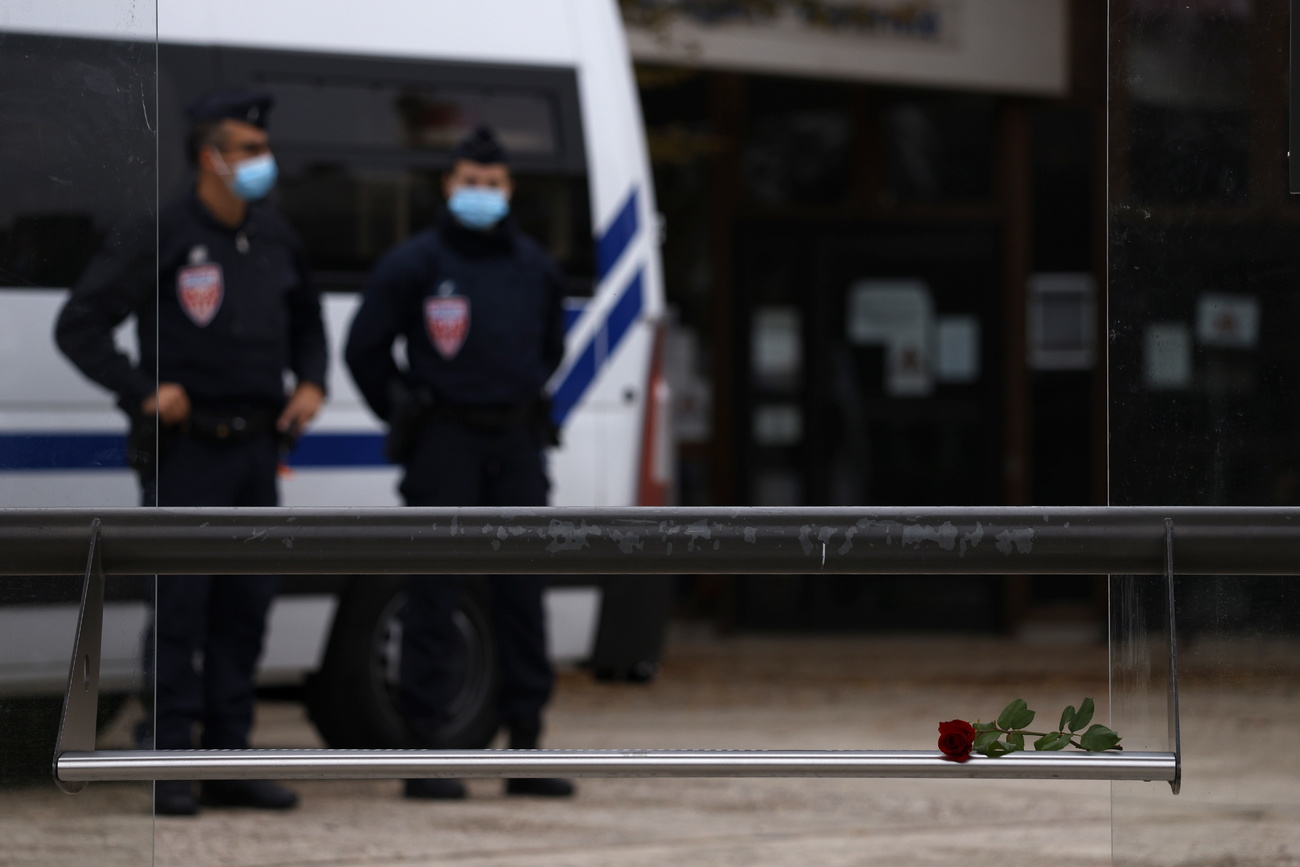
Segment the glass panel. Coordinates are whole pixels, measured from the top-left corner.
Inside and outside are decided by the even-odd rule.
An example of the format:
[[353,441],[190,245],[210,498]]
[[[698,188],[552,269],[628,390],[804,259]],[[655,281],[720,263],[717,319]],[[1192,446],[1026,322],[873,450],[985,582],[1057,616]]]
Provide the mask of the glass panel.
[[[367,167],[344,161],[283,159],[278,194],[280,207],[302,237],[322,291],[359,290],[379,257],[415,232],[435,223],[443,205],[442,172],[429,169]],[[511,208],[523,231],[543,242],[567,275],[569,296],[590,296],[594,283],[592,237],[585,181],[575,178],[519,174]]]
[[[97,255],[130,247],[152,263],[156,255],[156,40],[154,0],[98,0],[94,3],[10,3],[0,15],[0,270],[0,508],[136,506],[140,487],[126,463],[131,452],[150,453],[154,441],[151,427],[128,448],[125,416],[115,408],[112,396],[78,372],[55,344],[56,323],[73,287],[88,274]],[[50,774],[83,582],[80,578],[0,576],[0,862],[49,865],[138,865],[152,862],[153,826],[150,783],[98,783],[71,797],[56,789]],[[151,577],[107,581],[98,738],[100,748],[126,749],[151,740],[152,685],[141,653],[154,595]],[[129,318],[108,333],[119,348],[136,360],[142,340]],[[146,272],[135,283],[146,301],[155,294],[156,278]]]
[[[558,151],[557,110],[548,94],[527,92],[501,93],[486,89],[417,86],[340,80],[299,80],[279,75],[260,82],[277,95],[277,140],[282,150],[298,146],[355,148],[385,152],[401,147],[449,152],[475,125],[486,123],[493,127],[508,152],[520,156],[552,156]],[[343,115],[354,122],[339,124],[334,119]]]
[[[1116,505],[1295,505],[1299,500],[1300,356],[1296,341],[1295,275],[1300,269],[1300,210],[1285,186],[1288,4],[1225,0],[1175,4],[1156,0],[1111,0],[1109,185],[1109,361],[1110,501]],[[1181,669],[1183,785],[1176,799],[1163,783],[1113,785],[1114,864],[1283,864],[1300,849],[1298,762],[1281,745],[1288,722],[1300,709],[1293,672],[1300,622],[1293,578],[1183,577],[1176,582]],[[1157,579],[1113,577],[1111,582],[1113,722],[1129,749],[1166,749],[1163,588]]]

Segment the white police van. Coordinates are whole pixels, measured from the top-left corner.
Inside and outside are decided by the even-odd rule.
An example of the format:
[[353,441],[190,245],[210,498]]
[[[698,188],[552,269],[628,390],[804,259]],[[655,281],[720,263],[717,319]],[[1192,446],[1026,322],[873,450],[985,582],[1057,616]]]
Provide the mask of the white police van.
[[[572,282],[566,359],[551,385],[556,417],[563,422],[563,444],[551,454],[552,504],[590,507],[664,504],[670,487],[667,397],[656,360],[664,302],[654,198],[632,70],[615,0],[475,0],[469,4],[399,0],[157,0],[157,93],[152,92],[152,21],[130,20],[92,0],[11,4],[0,10],[0,76],[33,98],[7,102],[8,141],[0,177],[0,356],[10,361],[0,366],[0,507],[106,507],[138,504],[137,482],[124,464],[124,420],[106,393],[86,381],[59,355],[52,341],[53,322],[70,286],[111,227],[154,205],[153,129],[157,128],[157,200],[164,201],[186,189],[183,106],[198,93],[229,84],[253,85],[275,94],[269,130],[281,171],[276,203],[304,237],[324,299],[331,354],[329,405],[287,460],[281,487],[284,506],[373,507],[397,505],[397,470],[382,459],[382,429],[363,404],[340,361],[341,345],[369,268],[384,251],[434,219],[451,146],[478,122],[494,126],[510,154],[517,185],[513,210],[524,228],[551,250]],[[337,747],[395,745],[400,727],[391,699],[402,579],[390,576],[287,578],[273,611],[261,682],[306,683],[309,708],[326,741]],[[585,663],[602,676],[645,678],[657,667],[670,591],[662,578],[586,577],[556,581],[547,596],[554,658]],[[24,607],[0,606],[0,693],[61,691],[70,637],[54,626],[56,611],[28,600]],[[455,723],[466,746],[484,743],[494,730],[492,645],[482,586],[473,587],[457,619],[467,640]],[[136,679],[144,605],[122,600],[109,605],[103,678],[122,687]],[[135,340],[128,320],[117,336],[125,348]],[[26,136],[39,125],[61,135]]]

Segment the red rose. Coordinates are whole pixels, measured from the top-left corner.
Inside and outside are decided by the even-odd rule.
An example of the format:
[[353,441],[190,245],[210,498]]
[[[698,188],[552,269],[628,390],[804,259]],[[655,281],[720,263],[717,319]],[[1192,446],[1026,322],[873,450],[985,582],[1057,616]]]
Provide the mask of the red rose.
[[938,748],[945,756],[960,762],[966,761],[969,757],[976,734],[974,727],[968,722],[961,720],[953,720],[946,722],[941,722],[938,727],[940,735],[938,742]]

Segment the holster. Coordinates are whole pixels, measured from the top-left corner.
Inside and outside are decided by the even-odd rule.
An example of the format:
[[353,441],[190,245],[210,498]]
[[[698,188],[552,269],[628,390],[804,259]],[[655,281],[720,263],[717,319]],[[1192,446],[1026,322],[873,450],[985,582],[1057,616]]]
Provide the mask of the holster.
[[429,418],[432,400],[428,394],[412,389],[400,380],[394,380],[389,387],[390,414],[389,421],[389,431],[385,441],[384,455],[391,463],[402,464],[409,459]]
[[143,485],[148,485],[157,480],[158,467],[163,455],[176,433],[174,429],[158,424],[157,416],[140,413],[128,413],[129,424],[126,440],[126,464],[138,474]]

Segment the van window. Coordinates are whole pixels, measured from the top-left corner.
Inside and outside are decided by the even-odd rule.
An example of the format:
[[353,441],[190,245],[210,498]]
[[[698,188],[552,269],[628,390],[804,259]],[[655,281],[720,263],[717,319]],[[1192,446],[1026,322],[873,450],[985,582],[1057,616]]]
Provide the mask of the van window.
[[0,33],[0,82],[42,82],[38,93],[12,85],[0,98],[4,132],[0,141],[0,287],[66,287],[75,281],[110,230],[141,217],[139,207],[151,198],[156,181],[153,163],[138,156],[155,152],[153,134],[144,123],[137,129],[124,127],[123,117],[139,118],[153,103],[153,93],[141,93],[141,69],[152,65],[152,44],[35,36]]
[[508,152],[515,156],[555,157],[560,149],[557,132],[557,111],[552,94],[541,91],[506,91],[462,85],[442,87],[433,85],[391,81],[374,82],[269,76],[260,83],[277,96],[274,116],[278,148],[339,148],[369,151],[395,148],[449,152],[464,135],[481,123],[492,126]]

